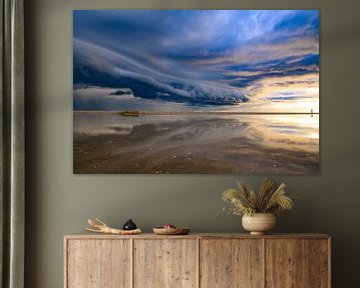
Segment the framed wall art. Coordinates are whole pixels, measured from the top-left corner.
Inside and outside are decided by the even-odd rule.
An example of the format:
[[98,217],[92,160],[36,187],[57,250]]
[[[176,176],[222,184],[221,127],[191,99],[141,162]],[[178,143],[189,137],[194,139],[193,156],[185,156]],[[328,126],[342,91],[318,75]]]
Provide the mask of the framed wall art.
[[74,174],[198,174],[202,173],[265,174],[311,174],[319,172],[319,11],[315,10],[140,10],[75,10],[73,14],[73,168]]

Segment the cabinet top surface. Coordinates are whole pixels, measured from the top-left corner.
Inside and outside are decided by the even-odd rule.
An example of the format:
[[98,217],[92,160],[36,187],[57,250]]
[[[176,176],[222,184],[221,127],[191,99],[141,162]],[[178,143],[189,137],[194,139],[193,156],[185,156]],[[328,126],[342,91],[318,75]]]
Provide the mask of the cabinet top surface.
[[242,233],[190,233],[187,235],[157,235],[153,233],[144,233],[136,235],[113,235],[97,233],[89,233],[86,232],[82,233],[71,234],[63,236],[66,239],[165,239],[163,238],[170,239],[172,238],[177,239],[218,239],[310,239],[328,239],[331,237],[328,235],[317,233],[298,233],[276,234],[257,235],[253,235]]

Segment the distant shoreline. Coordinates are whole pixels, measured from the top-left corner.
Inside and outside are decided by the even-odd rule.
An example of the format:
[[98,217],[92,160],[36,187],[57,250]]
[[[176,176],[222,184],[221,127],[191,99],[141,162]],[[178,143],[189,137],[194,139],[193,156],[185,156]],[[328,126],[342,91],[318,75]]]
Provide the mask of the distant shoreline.
[[[218,111],[138,111],[138,116],[147,116],[145,115],[155,116],[188,115],[319,115],[319,112],[250,112]],[[123,116],[120,114],[128,111],[124,111],[118,110],[120,111],[89,110],[75,110],[74,113],[85,114],[97,114],[95,113],[104,114],[115,114],[121,116]]]

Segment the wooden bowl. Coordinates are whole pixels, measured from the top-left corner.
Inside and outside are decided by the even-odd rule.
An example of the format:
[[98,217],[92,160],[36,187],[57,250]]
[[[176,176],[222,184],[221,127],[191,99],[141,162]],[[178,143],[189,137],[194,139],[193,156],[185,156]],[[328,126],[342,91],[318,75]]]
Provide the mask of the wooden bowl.
[[154,233],[158,235],[185,235],[189,233],[190,229],[189,227],[185,227],[169,228],[158,227],[154,227],[153,230]]

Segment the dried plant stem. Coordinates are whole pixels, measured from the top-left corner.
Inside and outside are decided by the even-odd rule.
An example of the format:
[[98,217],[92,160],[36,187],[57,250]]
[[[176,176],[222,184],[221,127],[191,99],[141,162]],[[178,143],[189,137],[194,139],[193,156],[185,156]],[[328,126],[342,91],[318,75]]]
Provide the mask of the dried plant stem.
[[90,218],[88,218],[88,221],[89,225],[93,228],[86,228],[87,231],[102,233],[106,234],[125,235],[133,235],[142,233],[143,232],[139,229],[131,230],[124,230],[112,228],[110,227],[100,220],[96,218],[95,221]]
[[222,197],[225,202],[230,203],[231,207],[229,208],[229,212],[235,215],[241,215],[245,214],[247,215],[257,213],[266,213],[283,214],[287,210],[292,210],[294,205],[293,198],[284,194],[286,186],[283,182],[276,190],[273,189],[274,185],[273,181],[269,179],[264,179],[261,183],[258,194],[251,190],[250,191],[242,181],[238,181],[238,189],[231,188],[223,192]]

